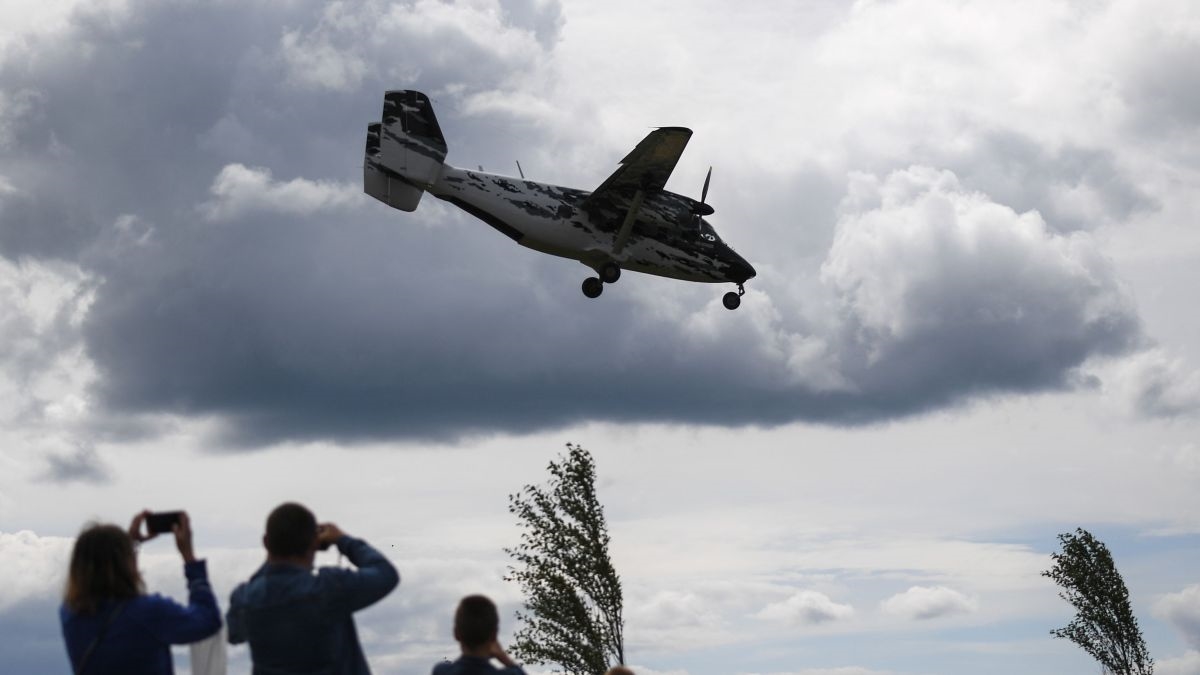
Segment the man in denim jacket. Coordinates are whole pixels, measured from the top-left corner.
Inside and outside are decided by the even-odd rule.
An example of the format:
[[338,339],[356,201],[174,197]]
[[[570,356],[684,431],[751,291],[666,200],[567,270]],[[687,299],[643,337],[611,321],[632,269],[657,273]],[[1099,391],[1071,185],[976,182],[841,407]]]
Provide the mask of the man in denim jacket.
[[[268,560],[250,579],[232,591],[227,619],[229,643],[249,642],[254,675],[272,675],[289,673],[357,675],[370,673],[351,614],[384,598],[399,582],[399,575],[390,562],[363,540],[350,537],[330,522],[318,526],[314,515],[301,504],[285,503],[270,512],[263,541]],[[313,572],[315,552],[333,545],[358,569],[323,567]]]

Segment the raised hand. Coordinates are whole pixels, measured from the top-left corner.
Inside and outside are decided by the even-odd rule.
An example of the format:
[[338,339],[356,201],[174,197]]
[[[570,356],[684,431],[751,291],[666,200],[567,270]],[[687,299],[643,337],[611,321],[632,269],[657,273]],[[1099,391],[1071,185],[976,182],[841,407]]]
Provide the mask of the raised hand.
[[185,563],[195,561],[193,545],[193,535],[190,526],[190,521],[186,512],[181,512],[179,520],[172,528],[177,547]]
[[143,524],[146,518],[152,511],[145,509],[135,515],[132,520],[128,530],[128,534],[135,543],[140,543],[156,537],[158,533],[152,533],[144,531]]

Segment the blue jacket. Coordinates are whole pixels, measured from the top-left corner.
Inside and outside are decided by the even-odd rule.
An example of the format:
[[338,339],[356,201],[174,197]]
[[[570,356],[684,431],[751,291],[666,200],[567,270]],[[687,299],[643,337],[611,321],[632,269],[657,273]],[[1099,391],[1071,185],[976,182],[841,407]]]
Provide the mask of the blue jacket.
[[325,566],[316,571],[296,565],[265,563],[251,578],[233,591],[227,615],[229,643],[249,642],[254,675],[310,674],[315,675],[362,675],[370,672],[359,642],[352,614],[382,599],[399,583],[399,574],[385,557],[361,539],[344,536],[337,541],[338,550],[359,569],[354,570]]
[[474,656],[462,655],[459,659],[453,662],[444,662],[434,665],[431,675],[526,675],[520,666],[500,668],[493,665],[489,659]]
[[60,607],[60,620],[68,654],[73,671],[116,605],[125,603],[90,656],[86,665],[85,675],[169,675],[174,673],[169,645],[195,642],[215,634],[221,627],[220,611],[208,581],[205,560],[185,563],[184,569],[189,591],[189,604],[185,607],[162,595],[142,595],[125,601],[104,601],[95,614],[77,614],[64,606]]

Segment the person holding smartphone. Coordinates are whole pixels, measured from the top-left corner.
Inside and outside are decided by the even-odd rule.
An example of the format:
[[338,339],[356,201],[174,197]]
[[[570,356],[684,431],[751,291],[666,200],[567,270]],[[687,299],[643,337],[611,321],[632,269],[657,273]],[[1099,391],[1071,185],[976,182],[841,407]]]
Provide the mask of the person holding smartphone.
[[[214,635],[222,626],[221,614],[207,577],[206,562],[195,557],[189,518],[185,512],[159,514],[143,511],[134,516],[128,530],[109,524],[92,524],[85,527],[74,543],[60,615],[60,619],[68,656],[75,675],[134,674],[158,675],[175,673],[169,645],[191,643]],[[165,528],[174,535],[176,546],[184,562],[184,574],[189,588],[189,603],[185,606],[159,594],[148,594],[137,566],[136,551],[139,544],[155,537]],[[156,527],[144,528],[148,520]]]
[[[227,619],[230,644],[249,643],[254,674],[335,673],[342,675],[366,675],[371,673],[358,637],[352,614],[384,598],[399,584],[399,574],[385,556],[363,540],[347,535],[334,523],[319,524],[311,511],[301,504],[290,502],[276,507],[267,518],[263,542],[268,558],[250,579],[233,589]],[[327,566],[314,570],[316,552],[334,546],[356,569]]]

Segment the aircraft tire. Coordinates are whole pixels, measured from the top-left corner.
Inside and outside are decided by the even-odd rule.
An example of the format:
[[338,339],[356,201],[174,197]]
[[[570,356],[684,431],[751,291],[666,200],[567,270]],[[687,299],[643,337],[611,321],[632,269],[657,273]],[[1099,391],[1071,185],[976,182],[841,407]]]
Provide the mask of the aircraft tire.
[[588,277],[583,282],[582,287],[582,291],[585,296],[589,298],[594,298],[599,297],[603,290],[603,283],[599,277]]
[[611,284],[617,282],[621,275],[621,269],[615,262],[608,262],[603,265],[599,271],[600,279],[605,283]]
[[735,292],[726,292],[722,299],[722,302],[725,308],[729,310],[735,310],[740,306],[741,300],[739,295]]

